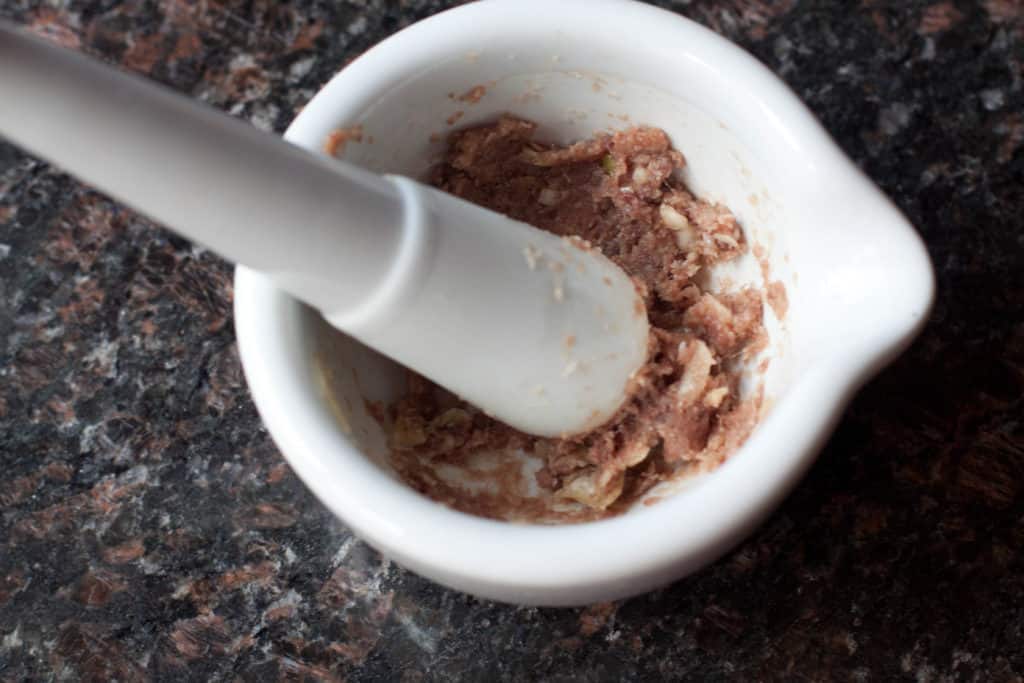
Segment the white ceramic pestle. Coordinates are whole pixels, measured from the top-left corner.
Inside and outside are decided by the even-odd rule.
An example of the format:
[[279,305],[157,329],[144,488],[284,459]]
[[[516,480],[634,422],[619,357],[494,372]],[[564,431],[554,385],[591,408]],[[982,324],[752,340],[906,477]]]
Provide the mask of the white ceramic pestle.
[[154,84],[0,25],[0,134],[179,233],[229,259],[268,274],[280,288],[317,309],[334,326],[445,387],[495,417],[523,431],[546,436],[580,433],[607,420],[621,406],[630,376],[646,359],[648,327],[644,306],[627,275],[605,257],[543,231],[473,205],[404,177],[379,175],[300,148]]

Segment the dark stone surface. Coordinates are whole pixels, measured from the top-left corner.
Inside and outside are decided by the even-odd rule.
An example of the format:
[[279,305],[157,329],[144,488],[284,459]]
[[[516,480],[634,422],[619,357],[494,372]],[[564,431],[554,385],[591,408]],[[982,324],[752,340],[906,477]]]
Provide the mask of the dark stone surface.
[[[848,152],[918,225],[937,267],[940,294],[929,326],[912,350],[860,393],[806,481],[756,535],[715,565],[658,593],[584,610],[519,609],[469,598],[402,571],[359,543],[310,496],[275,451],[246,393],[230,325],[230,268],[9,145],[0,149],[0,681],[43,680],[652,680],[656,679],[1019,680],[1024,671],[1024,157],[1024,5],[1018,0],[922,2],[915,0],[680,0],[660,2],[715,29],[749,49],[794,87]],[[0,0],[0,14],[63,44],[140,72],[262,127],[279,130],[337,68],[382,37],[446,5],[436,0],[298,0],[294,3],[183,0],[111,2]]]

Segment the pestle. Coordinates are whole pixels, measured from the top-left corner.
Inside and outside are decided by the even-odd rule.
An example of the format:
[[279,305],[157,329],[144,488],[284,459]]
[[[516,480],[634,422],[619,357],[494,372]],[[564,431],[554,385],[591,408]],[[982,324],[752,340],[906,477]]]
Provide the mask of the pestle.
[[314,154],[167,89],[0,24],[0,136],[52,163],[170,229],[228,259],[267,274],[279,288],[320,311],[329,324],[412,369],[515,428],[542,436],[570,435],[592,429],[610,418],[624,401],[630,377],[646,361],[648,326],[644,305],[627,274],[597,251],[471,204],[402,176],[378,175],[328,156]]

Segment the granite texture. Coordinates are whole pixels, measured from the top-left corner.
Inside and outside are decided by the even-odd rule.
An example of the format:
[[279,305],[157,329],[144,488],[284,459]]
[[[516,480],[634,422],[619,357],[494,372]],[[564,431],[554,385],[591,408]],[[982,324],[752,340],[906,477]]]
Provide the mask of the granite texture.
[[[453,593],[398,568],[353,538],[298,482],[262,428],[242,380],[231,322],[231,270],[226,264],[8,145],[0,149],[0,680],[290,680],[329,681],[528,680],[1020,680],[1024,673],[1024,227],[1024,4],[1019,0],[921,2],[916,0],[677,0],[658,3],[710,26],[753,52],[795,89],[847,151],[919,226],[938,271],[938,301],[928,327],[913,349],[860,393],[806,480],[764,526],[733,553],[696,575],[651,595],[580,610],[518,609]],[[266,129],[278,131],[339,67],[384,36],[449,4],[435,0],[297,0],[293,3],[227,0],[0,0],[0,15],[71,48],[123,65]]]

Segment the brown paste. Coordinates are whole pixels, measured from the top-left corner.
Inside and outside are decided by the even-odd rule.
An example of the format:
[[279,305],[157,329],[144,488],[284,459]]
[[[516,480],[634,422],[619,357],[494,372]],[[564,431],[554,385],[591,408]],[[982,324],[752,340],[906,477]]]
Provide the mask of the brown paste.
[[[745,253],[747,246],[742,230],[728,208],[696,198],[677,177],[686,162],[661,129],[642,127],[604,134],[564,147],[535,141],[536,124],[506,115],[495,123],[451,133],[444,161],[432,171],[431,183],[442,190],[559,235],[578,236],[598,248],[633,277],[644,297],[651,326],[649,361],[634,378],[627,403],[607,424],[586,434],[564,439],[528,436],[494,420],[425,379],[410,373],[407,394],[391,406],[374,406],[388,432],[394,466],[402,478],[419,491],[457,509],[494,518],[549,521],[594,519],[621,512],[658,482],[682,472],[715,467],[742,443],[756,424],[761,394],[740,398],[741,362],[765,345],[761,291],[748,288],[713,294],[705,289],[707,269]],[[541,495],[527,494],[514,452],[520,449],[541,458],[544,466],[534,475]],[[475,490],[439,475],[445,465],[455,465],[465,474],[478,469],[493,486]]]

